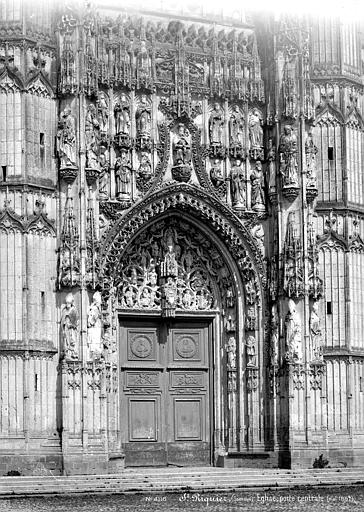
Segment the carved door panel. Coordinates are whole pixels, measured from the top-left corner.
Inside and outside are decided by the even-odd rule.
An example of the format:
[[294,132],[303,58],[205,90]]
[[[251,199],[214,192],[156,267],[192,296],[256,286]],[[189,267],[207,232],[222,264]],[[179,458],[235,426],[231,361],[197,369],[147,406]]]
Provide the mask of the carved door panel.
[[171,323],[167,325],[157,322],[130,321],[122,323],[120,350],[122,392],[121,405],[121,427],[127,466],[153,466],[170,464],[181,465],[204,465],[210,463],[209,383],[208,325],[204,323]]

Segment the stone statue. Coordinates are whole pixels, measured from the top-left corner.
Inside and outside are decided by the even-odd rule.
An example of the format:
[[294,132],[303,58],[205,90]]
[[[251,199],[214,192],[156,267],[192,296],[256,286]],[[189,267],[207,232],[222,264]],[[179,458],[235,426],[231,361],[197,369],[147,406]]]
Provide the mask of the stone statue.
[[301,320],[299,315],[296,310],[296,306],[293,300],[289,298],[288,305],[288,312],[285,319],[285,328],[286,350],[286,358],[291,362],[298,363],[302,362],[302,347],[301,324]]
[[252,149],[257,148],[261,148],[263,145],[263,130],[261,124],[261,116],[258,110],[254,109],[251,113],[249,117],[249,132],[250,148]]
[[271,364],[274,366],[278,365],[279,357],[279,321],[276,304],[272,305],[271,320]]
[[137,134],[144,137],[149,138],[151,134],[151,119],[150,108],[149,110],[147,99],[145,95],[142,95],[140,101],[140,105],[137,111],[136,116],[136,120]]
[[323,336],[320,324],[320,319],[318,313],[318,303],[314,302],[311,310],[309,323],[310,327],[311,358],[312,361],[323,361]]
[[99,157],[99,161],[101,169],[99,176],[99,197],[101,200],[108,199],[110,191],[109,187],[110,183],[110,165],[108,160],[108,156],[106,152],[101,152]]
[[280,157],[280,172],[283,178],[283,186],[291,186],[298,187],[298,177],[297,170],[298,172],[297,151],[297,138],[291,126],[288,125],[284,127],[284,132],[281,138],[279,149]]
[[312,131],[310,131],[306,137],[305,145],[306,165],[307,187],[310,188],[317,188],[317,184],[316,161],[316,155],[318,150],[313,141]]
[[115,116],[115,127],[117,135],[125,135],[130,136],[130,124],[131,126],[130,119],[129,108],[126,104],[126,99],[124,95],[122,99],[122,104],[117,103],[114,110]]
[[256,161],[255,168],[250,174],[251,188],[251,206],[254,211],[265,211],[265,193],[264,188],[265,184],[264,176],[262,168],[262,165],[260,161]]
[[76,143],[75,124],[75,120],[71,113],[70,107],[66,107],[61,114],[59,120],[57,136],[57,150],[60,161],[60,168],[63,169],[76,167]]
[[184,124],[180,123],[178,126],[178,130],[174,137],[173,144],[173,163],[175,167],[189,166],[191,159],[191,148],[189,140],[189,133]]
[[152,171],[151,162],[148,153],[142,153],[141,155],[140,164],[138,170],[138,176],[140,176],[143,180],[147,181],[152,175]]
[[150,59],[147,48],[146,47],[146,43],[145,41],[141,41],[141,45],[140,50],[137,56],[137,68],[139,77],[143,80],[145,80],[149,78],[151,73],[151,64]]
[[65,299],[65,303],[62,309],[61,316],[61,326],[63,338],[63,353],[66,360],[76,360],[79,358],[78,349],[78,338],[79,316],[78,311],[74,303],[74,297],[72,293],[69,293]]
[[88,332],[88,341],[87,341],[90,354],[91,357],[97,355],[101,355],[102,349],[102,321],[101,300],[101,296],[100,292],[95,292],[93,296],[93,301],[88,310],[87,322]]
[[213,163],[210,170],[210,177],[211,181],[216,188],[220,187],[224,182],[224,178],[221,167],[221,160],[216,158]]
[[249,335],[246,341],[246,351],[247,363],[247,367],[256,367],[256,341],[254,337]]
[[116,195],[117,199],[122,200],[129,200],[131,193],[131,168],[130,163],[127,152],[121,151],[121,156],[116,159],[115,166],[116,188]]
[[222,145],[223,136],[224,118],[224,113],[219,103],[215,103],[213,111],[211,113],[209,121],[209,135],[211,144],[215,144]]
[[109,113],[108,102],[105,93],[101,91],[98,98],[97,102],[98,106],[98,118],[100,130],[101,132],[106,133],[108,130],[108,123]]
[[229,133],[230,145],[237,145],[242,146],[244,143],[244,119],[242,115],[238,105],[235,105],[231,116],[229,122]]
[[270,136],[268,143],[267,159],[268,165],[268,193],[273,195],[276,191],[276,148],[271,137]]
[[233,206],[238,207],[246,207],[246,198],[245,187],[244,172],[241,166],[243,162],[239,159],[237,159],[234,165],[231,170],[230,178],[231,194],[232,202]]
[[100,126],[97,117],[96,108],[94,104],[90,103],[87,110],[85,121],[85,135],[86,157],[86,168],[91,169],[99,169],[98,153],[99,155],[98,140],[98,133]]
[[237,369],[236,368],[236,341],[234,336],[230,336],[226,344],[227,359],[227,363],[228,369],[233,370]]

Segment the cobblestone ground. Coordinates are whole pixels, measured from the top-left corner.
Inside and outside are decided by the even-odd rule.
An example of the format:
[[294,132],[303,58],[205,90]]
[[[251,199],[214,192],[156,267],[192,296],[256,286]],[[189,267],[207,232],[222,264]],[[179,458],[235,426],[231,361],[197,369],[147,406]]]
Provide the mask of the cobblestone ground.
[[364,486],[347,486],[331,488],[303,488],[291,490],[229,492],[231,493],[184,493],[178,494],[112,495],[62,496],[0,499],[0,512],[102,512],[176,512],[184,510],[189,511],[232,511],[265,512],[280,511],[299,512],[303,511],[326,512],[359,512],[364,511]]

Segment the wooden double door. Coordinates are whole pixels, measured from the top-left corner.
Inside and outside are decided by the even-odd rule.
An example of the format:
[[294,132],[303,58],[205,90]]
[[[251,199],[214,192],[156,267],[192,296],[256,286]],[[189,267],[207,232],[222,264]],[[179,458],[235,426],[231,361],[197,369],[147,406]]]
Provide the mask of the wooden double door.
[[120,354],[121,372],[121,418],[122,434],[126,466],[158,466],[170,464],[180,466],[209,465],[211,461],[210,427],[210,330],[208,322],[176,321],[166,323],[156,321],[134,320],[123,320],[121,326]]

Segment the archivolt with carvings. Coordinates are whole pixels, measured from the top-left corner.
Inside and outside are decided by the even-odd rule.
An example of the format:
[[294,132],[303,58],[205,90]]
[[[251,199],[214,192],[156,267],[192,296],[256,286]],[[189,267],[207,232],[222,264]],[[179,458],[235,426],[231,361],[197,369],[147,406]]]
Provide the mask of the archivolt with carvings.
[[206,224],[227,246],[231,254],[234,258],[242,274],[244,282],[249,283],[253,286],[257,301],[260,301],[261,287],[265,285],[265,265],[259,248],[246,226],[222,203],[216,207],[207,193],[196,187],[190,185],[178,184],[168,188],[168,195],[166,190],[162,190],[142,201],[108,229],[101,241],[101,248],[99,258],[100,275],[102,286],[105,291],[114,285],[114,281],[123,265],[124,253],[126,248],[141,228],[156,217],[165,213],[181,210],[191,214]]

